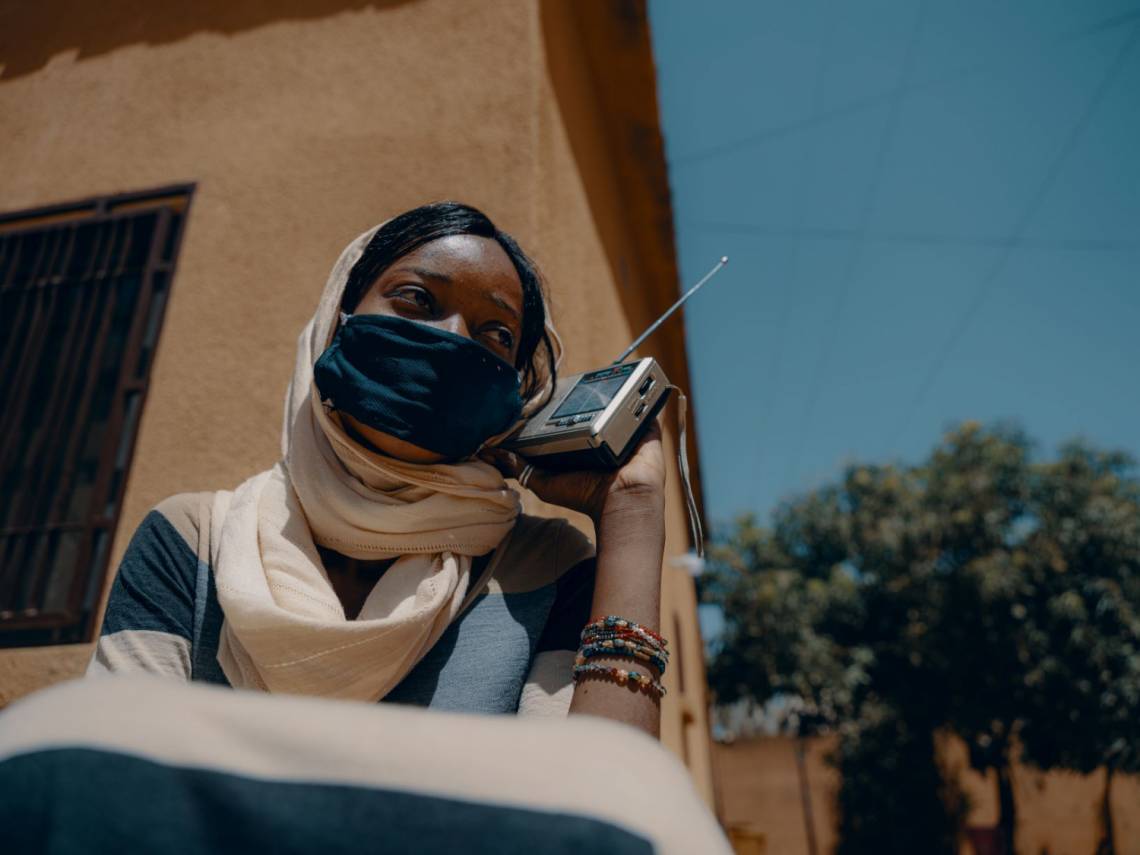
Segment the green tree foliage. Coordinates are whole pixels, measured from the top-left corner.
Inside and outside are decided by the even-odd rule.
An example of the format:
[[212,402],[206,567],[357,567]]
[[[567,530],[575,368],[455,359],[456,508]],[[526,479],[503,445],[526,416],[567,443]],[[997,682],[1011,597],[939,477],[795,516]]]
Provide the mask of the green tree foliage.
[[1044,768],[1062,767],[1085,773],[1103,766],[1106,771],[1102,807],[1103,836],[1098,852],[1113,853],[1116,847],[1109,802],[1113,775],[1119,771],[1140,772],[1140,512],[1140,486],[1134,476],[1134,462],[1124,454],[1100,452],[1080,442],[1065,446],[1058,461],[1040,468],[1034,504],[1041,514],[1029,545],[1037,558],[1031,583],[1035,603],[1029,632],[1032,665],[1026,676],[1035,715],[1027,718],[1018,732],[1028,760]]
[[942,774],[936,761],[933,733],[927,726],[914,727],[886,705],[876,704],[866,707],[859,719],[841,726],[841,738],[834,759],[843,783],[838,796],[839,840],[835,855],[861,855],[865,853],[958,853],[957,833],[967,805],[955,784]]
[[[953,846],[945,825],[931,822],[929,808],[938,787],[920,784],[938,779],[930,734],[945,727],[966,741],[975,768],[996,770],[1002,829],[1012,845],[1016,824],[1012,779],[1013,752],[1020,744],[1025,760],[1044,768],[1136,770],[1140,705],[1140,491],[1131,459],[1078,444],[1065,447],[1056,462],[1035,463],[1026,437],[1017,429],[966,424],[954,431],[917,467],[850,465],[839,482],[782,505],[767,529],[745,516],[715,548],[705,599],[723,606],[726,629],[708,671],[718,702],[799,698],[796,726],[801,735],[837,729],[844,740],[838,756],[845,783],[839,804],[846,851],[914,851],[901,843],[906,828],[925,836],[927,852]],[[903,776],[859,772],[863,762],[907,770]],[[1106,776],[1105,851],[1112,851],[1112,830],[1106,802],[1112,774]],[[942,803],[961,805],[957,795],[941,784]]]

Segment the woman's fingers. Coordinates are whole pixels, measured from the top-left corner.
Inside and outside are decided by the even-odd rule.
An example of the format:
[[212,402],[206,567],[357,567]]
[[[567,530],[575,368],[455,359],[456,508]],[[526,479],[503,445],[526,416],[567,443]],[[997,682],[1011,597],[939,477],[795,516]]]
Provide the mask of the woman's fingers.
[[651,444],[657,443],[659,447],[663,436],[659,420],[655,419],[649,426],[638,441],[630,458],[631,461],[647,454],[653,453],[657,450],[648,448]]
[[519,481],[521,486],[532,491],[544,498],[544,483],[547,479],[548,473],[529,464],[526,459],[519,455],[499,448],[487,448],[480,452],[479,457],[497,468],[504,477],[513,478]]
[[518,455],[500,448],[491,447],[482,449],[478,456],[486,462],[496,467],[504,477],[515,478],[519,477],[526,465],[525,461]]
[[579,510],[580,502],[577,497],[582,491],[580,482],[591,473],[555,473],[535,467],[520,455],[498,448],[485,448],[478,455],[481,459],[497,468],[504,477],[516,479],[524,487],[545,501]]

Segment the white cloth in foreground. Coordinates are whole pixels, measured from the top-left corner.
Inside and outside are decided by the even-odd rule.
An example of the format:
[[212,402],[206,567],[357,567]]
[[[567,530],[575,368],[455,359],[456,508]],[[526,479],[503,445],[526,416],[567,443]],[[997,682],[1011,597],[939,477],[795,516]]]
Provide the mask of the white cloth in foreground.
[[628,726],[587,715],[556,721],[442,713],[392,705],[369,705],[324,699],[267,695],[134,675],[64,683],[24,698],[0,714],[0,823],[12,851],[34,851],[52,840],[62,850],[71,845],[88,852],[153,851],[335,851],[549,853],[730,853],[729,845],[677,759],[653,739]]

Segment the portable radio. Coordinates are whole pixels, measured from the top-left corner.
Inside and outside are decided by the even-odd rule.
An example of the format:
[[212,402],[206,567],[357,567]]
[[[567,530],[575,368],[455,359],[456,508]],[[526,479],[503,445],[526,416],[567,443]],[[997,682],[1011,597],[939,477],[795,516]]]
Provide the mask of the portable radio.
[[503,445],[547,469],[608,469],[620,467],[628,458],[644,430],[665,404],[672,388],[659,364],[650,357],[560,379],[551,401]]
[[501,445],[505,448],[519,454],[536,465],[548,469],[615,469],[623,465],[674,389],[655,359],[648,357],[632,362],[625,361],[664,321],[727,263],[727,256],[722,259],[648,328],[608,367],[560,379],[550,402]]

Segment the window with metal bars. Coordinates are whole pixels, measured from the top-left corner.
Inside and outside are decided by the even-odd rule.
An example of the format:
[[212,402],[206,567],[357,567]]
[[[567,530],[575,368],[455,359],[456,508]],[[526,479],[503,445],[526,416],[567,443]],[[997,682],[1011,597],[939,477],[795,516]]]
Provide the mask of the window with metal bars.
[[101,594],[153,358],[161,328],[182,229],[194,187],[180,186],[0,216],[0,646],[9,647],[89,641],[94,631],[93,614]]

